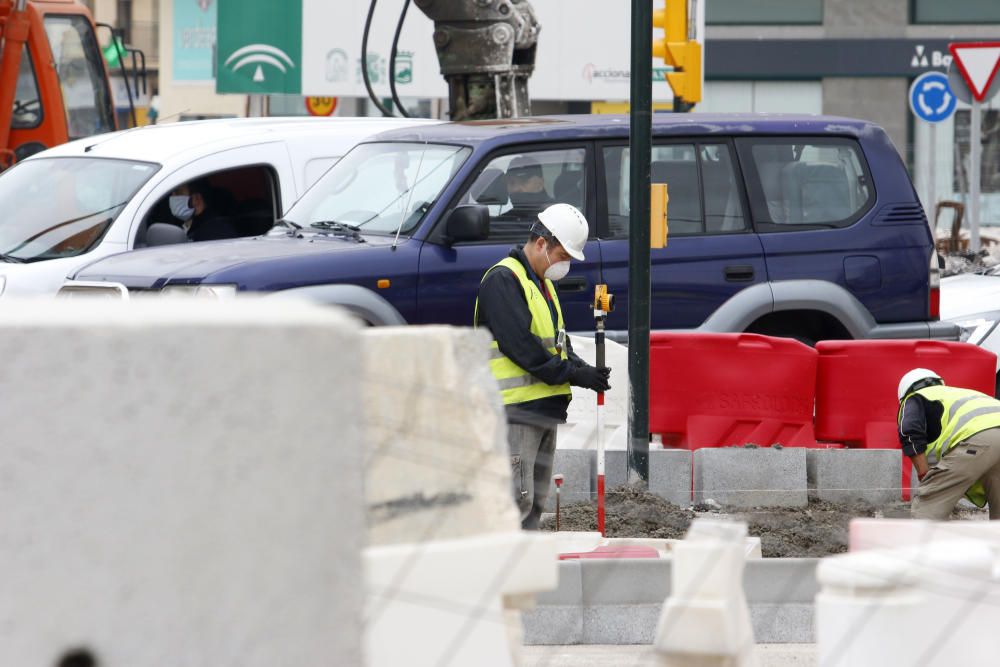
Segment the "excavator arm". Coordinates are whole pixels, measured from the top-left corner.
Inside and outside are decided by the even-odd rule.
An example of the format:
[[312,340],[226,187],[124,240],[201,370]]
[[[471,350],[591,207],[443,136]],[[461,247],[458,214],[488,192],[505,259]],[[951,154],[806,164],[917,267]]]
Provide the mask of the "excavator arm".
[[414,0],[414,2],[435,25],[433,38],[443,75],[449,85],[449,107],[452,120],[514,118],[531,115],[527,82],[534,69],[535,55],[540,28],[529,0]]
[[12,120],[18,75],[22,51],[28,39],[30,23],[26,14],[26,0],[0,0],[0,171],[13,163],[14,154],[8,147],[9,136]]

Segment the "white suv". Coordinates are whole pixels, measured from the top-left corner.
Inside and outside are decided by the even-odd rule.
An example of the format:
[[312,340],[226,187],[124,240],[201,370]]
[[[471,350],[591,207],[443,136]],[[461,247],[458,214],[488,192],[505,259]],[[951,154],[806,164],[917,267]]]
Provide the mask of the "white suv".
[[341,118],[256,118],[186,122],[145,127],[86,138],[38,153],[0,174],[0,296],[55,295],[68,274],[101,257],[153,244],[152,237],[147,245],[146,230],[155,223],[182,223],[171,210],[170,195],[193,181],[210,186],[215,194],[217,213],[232,217],[236,236],[252,236],[265,232],[336,161],[363,139],[383,131],[437,121],[418,119]]

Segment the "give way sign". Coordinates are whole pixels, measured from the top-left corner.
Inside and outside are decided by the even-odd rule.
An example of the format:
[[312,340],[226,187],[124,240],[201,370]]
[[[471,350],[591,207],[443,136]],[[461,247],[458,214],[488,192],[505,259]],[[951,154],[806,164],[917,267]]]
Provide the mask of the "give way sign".
[[953,43],[948,45],[961,74],[974,98],[978,102],[983,102],[994,78],[1000,68],[1000,42],[974,42],[970,43]]

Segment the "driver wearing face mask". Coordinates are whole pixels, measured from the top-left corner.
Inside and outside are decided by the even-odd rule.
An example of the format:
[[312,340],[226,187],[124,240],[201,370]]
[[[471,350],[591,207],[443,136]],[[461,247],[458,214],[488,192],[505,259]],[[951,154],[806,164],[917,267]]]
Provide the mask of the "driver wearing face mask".
[[566,276],[572,260],[582,261],[584,246],[589,235],[589,226],[583,214],[572,205],[559,203],[538,213],[527,244],[511,250],[509,256],[487,270],[481,282],[474,317],[474,326],[487,328],[494,337],[489,366],[499,386],[507,414],[514,500],[519,507],[523,529],[537,529],[548,492],[556,443],[556,426],[566,420],[572,385],[598,391],[608,391],[610,369],[591,366],[574,354],[566,330],[554,282]]
[[194,210],[190,203],[190,192],[188,186],[185,184],[174,189],[171,193],[168,201],[171,214],[184,225],[188,225],[194,214]]

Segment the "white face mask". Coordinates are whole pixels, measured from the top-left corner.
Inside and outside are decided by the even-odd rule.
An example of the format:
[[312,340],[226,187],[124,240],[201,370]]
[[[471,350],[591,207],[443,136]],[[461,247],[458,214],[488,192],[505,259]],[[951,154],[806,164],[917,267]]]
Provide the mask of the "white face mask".
[[186,221],[192,217],[194,213],[194,209],[190,207],[189,202],[190,197],[185,195],[169,196],[169,205],[171,213],[180,220]]
[[568,274],[570,267],[570,261],[563,261],[552,263],[546,249],[546,257],[550,264],[544,273],[544,277],[549,280],[556,282],[562,279]]

